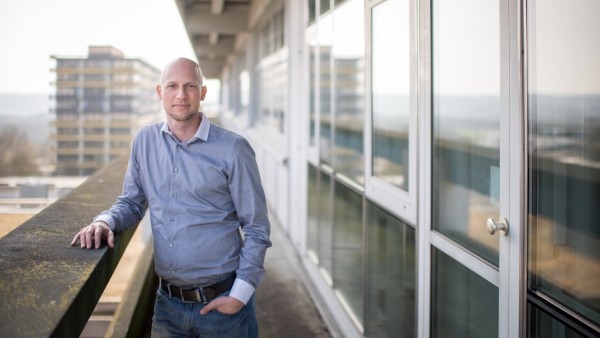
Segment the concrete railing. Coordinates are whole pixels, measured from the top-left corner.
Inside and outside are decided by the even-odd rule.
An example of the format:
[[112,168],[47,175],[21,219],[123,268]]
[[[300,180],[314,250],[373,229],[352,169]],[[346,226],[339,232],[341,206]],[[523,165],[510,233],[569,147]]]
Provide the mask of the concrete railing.
[[100,298],[135,229],[131,229],[116,236],[114,249],[108,249],[105,243],[101,249],[84,250],[78,246],[72,247],[70,243],[75,234],[96,215],[101,211],[110,207],[122,190],[123,175],[126,169],[128,156],[123,156],[88,179],[80,186],[67,195],[60,199],[8,234],[0,239],[0,333],[0,337],[78,337]]

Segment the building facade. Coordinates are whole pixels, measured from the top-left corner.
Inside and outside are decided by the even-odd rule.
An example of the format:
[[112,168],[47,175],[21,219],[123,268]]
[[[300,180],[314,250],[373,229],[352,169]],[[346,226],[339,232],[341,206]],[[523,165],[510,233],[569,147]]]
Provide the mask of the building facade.
[[347,337],[578,337],[600,336],[600,142],[600,20],[599,1],[476,0],[294,0],[210,1],[177,0],[182,18],[201,65],[222,82],[222,124],[245,135],[255,148],[271,212],[284,229],[302,260],[313,296],[322,301],[340,335]]
[[85,58],[52,56],[56,64],[53,70],[56,74],[55,112],[54,130],[53,137],[56,166],[56,173],[60,175],[89,175],[124,153],[128,152],[135,133],[139,127],[157,120],[162,116],[159,102],[153,94],[160,75],[159,70],[140,59],[124,57],[122,52],[110,46],[89,46],[89,55]]

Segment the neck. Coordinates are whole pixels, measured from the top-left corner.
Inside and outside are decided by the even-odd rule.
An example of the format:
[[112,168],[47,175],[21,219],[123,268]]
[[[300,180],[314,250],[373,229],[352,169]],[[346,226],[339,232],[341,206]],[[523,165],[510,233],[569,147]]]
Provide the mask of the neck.
[[174,119],[167,115],[167,123],[170,131],[178,140],[182,142],[186,142],[192,138],[196,133],[200,125],[202,117],[200,113],[199,113],[187,121],[178,121]]

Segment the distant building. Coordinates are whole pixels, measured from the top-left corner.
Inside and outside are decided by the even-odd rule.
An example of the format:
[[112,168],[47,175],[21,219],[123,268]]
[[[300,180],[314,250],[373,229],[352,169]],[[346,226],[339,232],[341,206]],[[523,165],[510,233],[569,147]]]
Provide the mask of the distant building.
[[140,126],[156,121],[162,116],[159,102],[153,93],[161,72],[142,60],[135,58],[125,58],[121,51],[111,46],[89,46],[88,58],[51,56],[56,62],[56,76],[55,109],[56,119],[52,126],[56,168],[56,175],[89,175],[129,150],[133,137]]

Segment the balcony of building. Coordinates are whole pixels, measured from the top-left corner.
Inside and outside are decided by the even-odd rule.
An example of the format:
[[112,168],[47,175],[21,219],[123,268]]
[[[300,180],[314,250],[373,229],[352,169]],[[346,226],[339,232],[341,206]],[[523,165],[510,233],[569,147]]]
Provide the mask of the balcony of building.
[[[0,308],[0,337],[149,337],[149,332],[157,281],[153,266],[151,237],[142,223],[118,235],[113,249],[86,250],[70,246],[70,242],[76,232],[100,211],[109,207],[120,193],[128,156],[122,156],[92,176],[67,195],[57,200],[20,201],[51,204],[0,239],[0,295],[3,304]],[[266,265],[268,273],[257,293],[258,301],[257,312],[262,337],[330,337],[330,333],[311,298],[311,287],[305,283],[304,274],[286,237],[275,222],[272,231],[273,248],[268,251]]]

